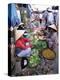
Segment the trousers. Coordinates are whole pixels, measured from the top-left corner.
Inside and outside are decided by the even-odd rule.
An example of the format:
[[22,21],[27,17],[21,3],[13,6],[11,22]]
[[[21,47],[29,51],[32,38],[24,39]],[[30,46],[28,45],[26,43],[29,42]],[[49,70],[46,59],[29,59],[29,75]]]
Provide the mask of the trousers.
[[[29,57],[31,54],[31,48],[28,48],[24,50],[20,50],[19,52],[19,49],[17,49],[16,54],[18,57]],[[18,53],[17,54],[17,52],[18,52]]]

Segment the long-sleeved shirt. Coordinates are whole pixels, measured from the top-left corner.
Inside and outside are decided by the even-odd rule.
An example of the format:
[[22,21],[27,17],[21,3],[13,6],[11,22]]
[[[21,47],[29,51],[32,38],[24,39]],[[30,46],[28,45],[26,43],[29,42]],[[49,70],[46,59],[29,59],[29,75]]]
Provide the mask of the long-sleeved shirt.
[[28,48],[33,46],[31,44],[27,45],[26,46],[26,42],[27,42],[31,41],[27,38],[21,38],[17,40],[15,45],[17,49],[18,48],[23,49],[27,49]]

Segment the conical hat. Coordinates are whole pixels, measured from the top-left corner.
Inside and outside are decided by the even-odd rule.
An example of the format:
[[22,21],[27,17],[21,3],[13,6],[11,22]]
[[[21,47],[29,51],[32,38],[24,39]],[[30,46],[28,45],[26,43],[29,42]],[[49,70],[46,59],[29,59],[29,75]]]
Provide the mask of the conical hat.
[[16,30],[15,33],[15,40],[17,40],[24,34],[25,30]]
[[19,25],[19,26],[25,24],[21,22]]
[[53,12],[51,11],[53,11],[51,7],[46,10]]
[[57,29],[55,25],[53,24],[49,26],[47,26],[57,31]]

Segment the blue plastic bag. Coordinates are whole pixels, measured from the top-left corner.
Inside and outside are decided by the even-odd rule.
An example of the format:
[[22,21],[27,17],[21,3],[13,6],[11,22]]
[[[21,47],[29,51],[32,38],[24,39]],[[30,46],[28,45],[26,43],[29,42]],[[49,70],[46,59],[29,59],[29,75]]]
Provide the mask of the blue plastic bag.
[[20,22],[19,18],[18,17],[16,9],[16,5],[12,3],[13,4],[8,4],[8,23],[9,29],[12,25],[14,27],[18,25]]

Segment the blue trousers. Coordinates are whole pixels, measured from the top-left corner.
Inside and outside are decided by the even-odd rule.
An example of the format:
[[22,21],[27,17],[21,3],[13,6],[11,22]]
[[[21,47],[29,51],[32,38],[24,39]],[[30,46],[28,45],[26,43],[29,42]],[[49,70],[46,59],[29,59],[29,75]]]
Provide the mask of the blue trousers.
[[16,55],[19,57],[29,57],[31,54],[31,48],[28,48],[24,50],[22,50],[18,48],[16,50]]

